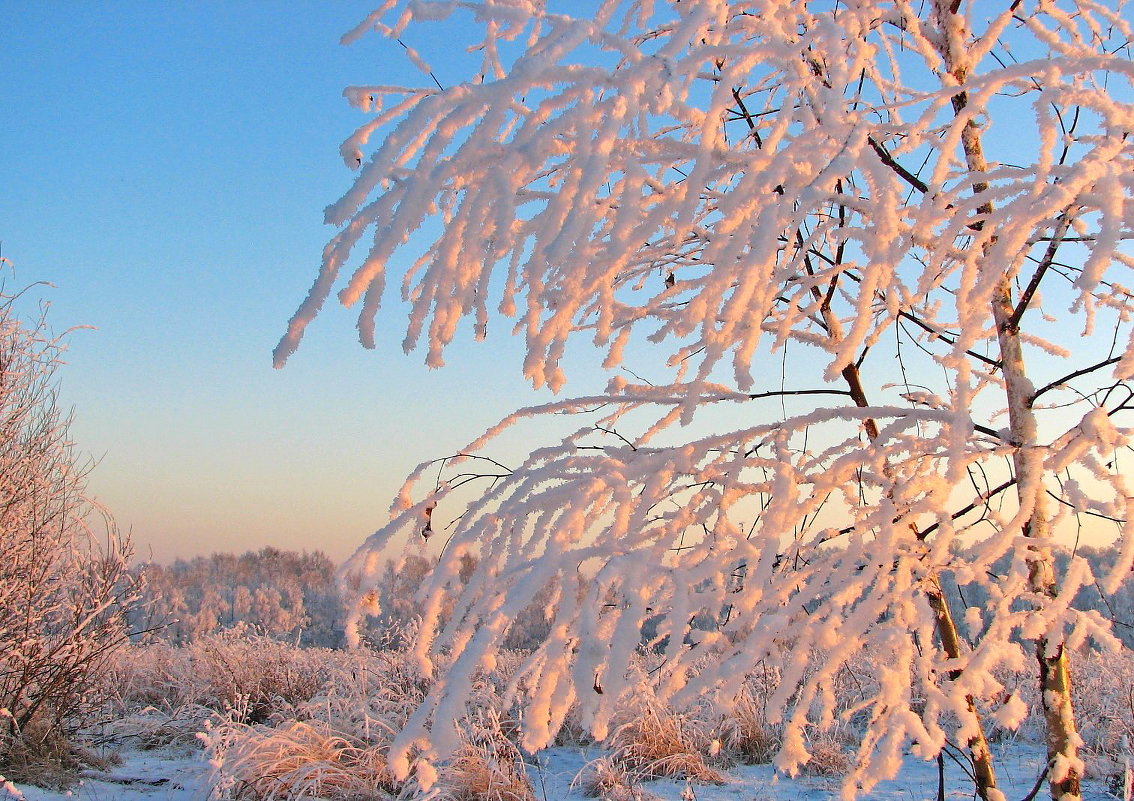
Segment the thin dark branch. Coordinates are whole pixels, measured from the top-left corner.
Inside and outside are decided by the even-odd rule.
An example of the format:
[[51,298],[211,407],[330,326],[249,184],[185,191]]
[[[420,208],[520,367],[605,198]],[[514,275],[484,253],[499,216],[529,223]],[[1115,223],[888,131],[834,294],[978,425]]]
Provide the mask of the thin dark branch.
[[813,389],[809,390],[780,390],[749,394],[747,399],[754,400],[775,397],[817,395],[828,395],[851,396],[851,393],[845,390],[829,389]]
[[1074,510],[1078,514],[1083,514],[1106,520],[1118,524],[1125,524],[1125,520],[1089,510],[1090,509],[1081,509],[1077,507],[1072,503],[1062,498],[1057,494],[1048,489],[1046,493],[1057,502]]
[[[953,345],[956,341],[951,335],[936,328],[930,325],[911,313],[906,311],[899,311],[899,316],[913,323],[927,332],[949,345]],[[970,350],[965,350],[966,354],[994,368],[1000,368],[1000,361],[974,351]]]
[[867,136],[867,141],[885,165],[889,167],[900,177],[923,194],[929,191],[928,185],[896,161],[883,145],[871,136]]
[[[907,310],[899,310],[898,316],[913,323],[925,331],[949,345],[953,345],[955,341],[955,335],[941,330],[931,325]],[[997,370],[1000,366],[1000,361],[971,350],[965,350],[966,354]],[[840,273],[860,284],[861,278],[849,270],[844,270]],[[830,258],[816,252],[815,255],[833,265],[836,265]],[[880,297],[885,298],[885,293],[879,293]]]
[[1028,284],[1021,295],[1019,301],[1007,323],[1008,330],[1018,331],[1022,317],[1030,304],[1044,276],[1053,263],[1057,252],[1062,242],[1062,238],[1070,226],[1073,217],[1069,206],[1059,217],[1052,237],[1049,242],[1044,256]]
[[463,458],[481,460],[486,461],[496,466],[510,474],[513,470],[502,463],[490,457],[470,453],[459,452],[448,458]]
[[[444,88],[437,78],[434,73],[430,70],[428,74],[440,91],[445,92]],[[411,49],[399,38],[395,40],[408,52]]]
[[1117,619],[1117,615],[1110,600],[1104,592],[1099,584],[1097,578],[1093,582],[1101,600],[1108,612],[1107,619],[1113,624],[1134,630],[1134,625],[1125,621]]
[[[1016,484],[1016,479],[1012,478],[989,491],[982,493],[973,501],[950,515],[950,520],[956,520],[977,508],[986,504],[991,498],[1008,489]],[[933,523],[921,532],[923,537],[926,537],[939,527],[940,523]]]
[[942,751],[967,775],[969,779],[975,783],[976,779],[972,771],[972,762],[966,757],[966,762],[960,759],[964,755],[960,748],[948,742]]
[[1059,387],[1067,382],[1097,370],[1119,362],[1122,357],[1113,357],[1100,362],[1073,372],[1053,381],[1035,392],[1029,401],[1033,403],[1042,395],[1051,390]]
[[637,446],[632,442],[615,430],[596,425],[593,429],[616,437],[626,444],[632,451],[637,451]]
[[741,113],[742,118],[746,121],[754,141],[758,147],[762,148],[762,140],[758,131],[754,123],[753,118],[746,106],[740,94],[739,88],[734,87],[732,91],[733,96]]

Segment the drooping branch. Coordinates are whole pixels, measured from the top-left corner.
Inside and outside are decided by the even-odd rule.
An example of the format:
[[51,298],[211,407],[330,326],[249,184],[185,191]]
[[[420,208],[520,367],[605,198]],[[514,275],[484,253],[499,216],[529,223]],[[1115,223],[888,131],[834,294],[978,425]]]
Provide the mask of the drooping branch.
[[[473,24],[453,30],[484,32],[470,43],[491,68],[418,97],[368,132],[373,148],[350,192],[328,218],[343,227],[330,245],[316,286],[281,346],[281,359],[368,238],[350,277],[344,275],[340,300],[360,304],[358,328],[373,346],[388,273],[398,265],[407,315],[405,345],[436,365],[467,317],[476,336],[486,336],[492,307],[526,339],[525,374],[536,386],[563,387],[568,342],[593,342],[618,371],[625,355],[657,362],[656,386],[610,378],[608,389],[518,412],[473,444],[476,453],[513,422],[585,411],[588,425],[541,447],[511,470],[444,465],[449,483],[416,473],[395,505],[390,523],[361,550],[356,565],[419,531],[432,503],[461,509],[434,570],[422,583],[422,626],[414,657],[439,678],[393,750],[395,768],[443,757],[448,723],[467,697],[468,686],[541,587],[556,587],[550,637],[527,660],[507,692],[524,705],[524,744],[549,743],[575,700],[579,718],[598,737],[606,731],[647,620],[659,623],[648,644],[662,666],[647,676],[660,698],[688,701],[709,690],[725,698],[758,660],[782,668],[783,681],[768,707],[783,717],[782,769],[795,769],[807,759],[803,731],[833,719],[824,691],[842,657],[865,650],[878,653],[884,675],[863,706],[864,736],[848,793],[893,770],[907,745],[932,758],[947,748],[955,720],[970,720],[973,702],[996,704],[996,673],[1005,660],[1022,659],[1019,640],[1082,618],[1042,611],[1024,621],[1018,605],[1031,596],[1020,565],[1047,558],[1054,541],[1019,543],[1029,508],[989,504],[1020,477],[1003,463],[1026,449],[1028,458],[1065,459],[1067,472],[1103,470],[1093,449],[1106,440],[1106,415],[1053,435],[1021,432],[1017,413],[1005,444],[989,411],[1006,405],[1000,394],[1025,385],[1012,359],[985,355],[1046,346],[1054,364],[1067,359],[1025,312],[1053,272],[1073,281],[1067,323],[1134,313],[1120,290],[1129,233],[1128,120],[1094,77],[1129,83],[1129,69],[1105,49],[1128,37],[1129,25],[1100,2],[1062,16],[1039,7],[1018,26],[1010,10],[967,32],[957,3],[882,9],[873,3],[774,5],[775,19],[735,4],[603,0],[592,17],[554,13],[522,0],[405,4],[389,30],[468,13]],[[997,589],[985,628],[970,644],[950,632],[936,577],[953,568]],[[976,163],[974,144],[1002,137],[1017,164]],[[988,55],[1003,34],[1037,61],[1005,65]],[[907,403],[883,404],[893,375],[927,391]],[[1103,365],[1099,342],[1080,340],[1073,358],[1100,363],[1062,380],[1083,379]],[[915,325],[918,349],[889,364],[897,346],[885,334]],[[1049,245],[1023,295],[1012,298],[1022,266]],[[467,585],[459,582],[461,555],[478,554],[481,563]],[[829,388],[790,389],[800,375],[822,376]],[[1015,571],[989,576],[990,561],[1012,556]],[[984,526],[954,524],[985,504]],[[962,533],[979,540],[972,553],[952,550]],[[998,329],[1029,325],[1005,348]],[[1052,504],[1054,530],[1071,512]]]

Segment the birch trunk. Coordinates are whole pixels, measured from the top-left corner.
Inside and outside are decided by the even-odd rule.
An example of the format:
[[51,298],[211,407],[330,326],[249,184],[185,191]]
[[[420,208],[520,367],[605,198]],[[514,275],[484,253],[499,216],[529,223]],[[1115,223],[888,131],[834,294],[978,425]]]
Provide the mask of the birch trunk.
[[[1057,582],[1053,560],[1045,541],[1051,538],[1047,497],[1043,489],[1041,455],[1036,446],[1036,423],[1032,405],[1034,389],[1026,374],[1019,330],[1013,324],[1012,286],[1006,275],[999,289],[994,307],[1012,439],[1016,447],[1013,459],[1021,508],[1031,508],[1031,515],[1023,533],[1036,541],[1029,564],[1029,586],[1034,593],[1048,598],[1056,596]],[[1078,750],[1079,742],[1071,699],[1071,682],[1068,656],[1061,637],[1053,639],[1043,636],[1036,643],[1040,687],[1046,727],[1046,740],[1052,798],[1058,801],[1070,801],[1081,797],[1081,772]]]
[[[1043,486],[1043,468],[1033,404],[1035,389],[1027,374],[1013,294],[1013,272],[1008,265],[993,265],[984,260],[982,271],[996,270],[1000,272],[991,307],[996,328],[1009,422],[1010,443],[1014,446],[1013,463],[1020,509],[1029,513],[1022,534],[1036,541],[1029,551],[1029,589],[1043,598],[1055,597],[1058,586],[1053,558],[1048,543],[1051,537],[1047,499]],[[1062,638],[1043,637],[1036,641],[1039,685],[1045,719],[1046,741],[1051,797],[1057,801],[1072,801],[1081,798],[1081,763],[1078,757],[1079,739],[1072,706],[1069,662]],[[963,19],[959,14],[960,0],[949,3],[939,0],[937,9],[943,33],[942,54],[948,72],[960,87],[968,76]],[[987,174],[988,167],[983,150],[980,128],[970,119],[962,130],[961,141],[968,170],[975,175]],[[968,106],[967,92],[960,91],[951,98],[954,110],[959,116]],[[977,208],[983,219],[994,212],[991,201]],[[972,188],[978,194],[987,189],[987,184],[977,179]],[[987,254],[992,241],[986,241],[982,256]],[[978,220],[973,227],[979,230],[982,223]]]

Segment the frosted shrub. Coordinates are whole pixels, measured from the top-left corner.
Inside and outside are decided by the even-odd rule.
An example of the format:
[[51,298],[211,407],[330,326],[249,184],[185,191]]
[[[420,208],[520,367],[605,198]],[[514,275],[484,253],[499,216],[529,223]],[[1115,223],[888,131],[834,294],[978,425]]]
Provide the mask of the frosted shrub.
[[207,677],[194,669],[188,649],[155,641],[145,645],[130,645],[117,654],[107,673],[106,684],[109,699],[102,728],[104,736],[142,748],[154,748],[171,745],[190,746],[196,744],[196,735],[206,720],[224,711],[217,694],[208,684]]
[[295,715],[301,719],[325,721],[337,732],[357,742],[371,744],[387,744],[399,728],[404,725],[431,685],[429,680],[423,679],[415,664],[403,652],[358,650],[335,661],[330,676],[318,693],[295,709]]
[[1125,649],[1112,653],[1094,652],[1079,660],[1076,675],[1076,704],[1081,713],[1080,733],[1084,741],[1088,770],[1095,775],[1113,775],[1121,771],[1125,754],[1123,742],[1134,743],[1134,650]]
[[106,733],[144,747],[192,743],[206,720],[224,715],[243,724],[294,717],[298,707],[318,694],[338,661],[348,658],[343,653],[324,649],[303,649],[262,636],[242,633],[238,630],[205,637],[189,645],[176,646],[161,642],[130,646],[117,655],[106,681],[107,690],[115,694],[106,714],[112,719],[104,727]]
[[586,796],[599,798],[603,801],[654,801],[657,797],[641,788],[638,778],[622,763],[609,757],[601,757],[590,762],[574,782],[580,786]]
[[[867,655],[858,655],[846,661],[824,687],[827,698],[815,705],[805,727],[806,749],[810,755],[802,771],[824,775],[841,775],[851,768],[850,749],[858,743],[866,727],[861,710],[864,702],[877,692],[878,666]],[[783,747],[784,721],[775,718],[775,708],[769,703],[782,688],[782,669],[767,660],[746,677],[738,692],[732,695],[716,697],[713,703],[722,750],[731,758],[744,763],[759,764],[772,763]]]
[[93,757],[75,748],[74,736],[102,706],[105,686],[100,679],[115,650],[128,642],[124,615],[137,600],[139,583],[126,569],[131,553],[129,541],[120,537],[110,516],[86,495],[85,480],[89,466],[81,460],[69,439],[69,418],[58,409],[55,373],[63,346],[49,334],[43,317],[28,327],[18,317],[0,281],[0,714],[0,771],[15,780],[66,784],[68,773]]
[[302,649],[259,635],[248,637],[235,633],[224,633],[203,638],[185,649],[189,657],[187,668],[197,675],[206,694],[203,703],[217,709],[234,708],[241,705],[245,710],[242,722],[257,723],[266,721],[278,714],[290,716],[295,706],[313,697],[326,681],[333,654],[323,649]]
[[687,711],[677,711],[666,708],[647,690],[630,696],[615,718],[616,724],[604,744],[609,748],[611,761],[625,770],[637,782],[666,777],[690,778],[699,782],[718,784],[723,783],[723,776],[706,762],[719,754],[720,745],[703,706]]
[[755,695],[746,684],[739,694],[724,705],[719,726],[722,745],[733,757],[746,764],[769,764],[781,747],[778,728],[768,721],[767,711],[762,702],[762,696]]
[[404,785],[394,781],[387,765],[387,753],[393,738],[428,691],[431,682],[423,679],[414,662],[402,652],[359,649],[352,652],[302,651],[303,656],[320,665],[323,682],[310,697],[287,706],[286,713],[272,715],[266,723],[253,724],[239,707],[211,720],[200,738],[214,767],[215,781],[223,798],[292,799],[312,797],[304,793],[333,793],[335,798],[384,798],[382,787],[396,793]]
[[840,777],[845,775],[854,767],[853,744],[841,741],[825,732],[819,736],[813,738],[807,743],[808,759],[800,769],[801,773],[822,776]]
[[460,725],[461,744],[453,757],[445,762],[438,772],[437,786],[438,798],[448,801],[536,801],[536,797],[527,774],[525,761],[519,747],[507,736],[496,711],[482,708],[471,713]]
[[304,793],[335,793],[335,797],[353,798],[360,792],[347,776],[354,770],[361,781],[378,790],[412,794],[431,790],[453,800],[489,798],[501,801],[524,801],[533,797],[522,754],[514,739],[520,727],[513,708],[501,703],[521,655],[504,652],[496,665],[477,674],[467,711],[452,732],[459,744],[451,759],[439,763],[428,785],[395,781],[386,760],[390,744],[432,687],[432,680],[424,677],[410,652],[360,649],[350,652],[299,652],[321,663],[324,682],[311,697],[283,708],[264,723],[252,723],[241,704],[230,705],[225,714],[212,714],[200,738],[214,767],[220,794],[231,798],[292,799],[307,797]]
[[[325,680],[312,697],[276,708],[266,723],[250,724],[246,702],[218,703],[219,691],[190,683],[195,649],[156,645],[135,649],[122,658],[134,671],[118,673],[125,697],[136,703],[155,703],[163,691],[185,705],[210,697],[214,708],[200,706],[196,721],[169,724],[182,734],[204,728],[201,740],[214,767],[220,797],[256,799],[417,797],[429,793],[454,801],[477,798],[528,799],[532,791],[518,742],[522,734],[520,715],[508,698],[526,654],[502,652],[496,665],[479,670],[472,683],[468,705],[452,730],[457,744],[450,758],[437,761],[408,781],[397,780],[389,759],[391,745],[433,686],[409,651],[310,651],[283,645],[296,660],[311,659]],[[738,694],[677,707],[660,702],[644,678],[658,665],[656,655],[638,653],[633,663],[630,688],[619,698],[602,756],[588,763],[575,782],[597,797],[627,801],[650,798],[641,783],[661,777],[684,777],[703,782],[721,781],[720,770],[735,761],[772,763],[782,749],[783,722],[772,722],[770,700],[782,687],[780,669],[769,663],[745,677]],[[1084,712],[1084,753],[1093,776],[1115,775],[1120,738],[1131,727],[1130,698],[1134,696],[1134,653],[1084,654],[1077,675],[1076,703]],[[846,662],[829,684],[834,717],[824,723],[820,704],[804,729],[803,746],[810,755],[798,772],[839,777],[853,769],[853,749],[867,730],[858,713],[863,700],[874,694],[881,670],[872,659],[861,655]],[[1034,676],[1022,670],[997,672],[1001,695],[985,709],[1007,735],[1043,740],[1042,713],[1037,705]],[[110,731],[122,733],[154,713],[150,707]],[[1012,715],[997,715],[1009,693],[1020,700]]]

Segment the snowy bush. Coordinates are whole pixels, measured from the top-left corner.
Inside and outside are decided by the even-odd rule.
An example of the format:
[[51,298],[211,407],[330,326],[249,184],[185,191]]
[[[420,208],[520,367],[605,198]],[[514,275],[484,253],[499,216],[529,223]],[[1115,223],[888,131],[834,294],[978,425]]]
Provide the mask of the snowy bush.
[[318,693],[346,655],[325,649],[303,649],[260,635],[238,629],[201,638],[182,647],[156,641],[146,645],[132,645],[117,654],[106,677],[106,692],[113,696],[104,713],[108,720],[101,728],[105,736],[143,748],[177,744],[192,744],[206,721],[220,717],[235,723],[247,724],[292,719],[300,708]]
[[109,515],[85,494],[85,478],[89,467],[76,452],[68,437],[70,419],[58,409],[55,371],[60,362],[61,342],[50,335],[42,315],[30,327],[21,320],[14,307],[15,299],[0,289],[0,771],[14,779],[56,783],[67,780],[61,771],[76,767],[84,757],[77,752],[71,736],[102,706],[102,674],[115,650],[126,643],[129,632],[123,616],[137,599],[139,583],[128,571],[130,542],[119,535]]
[[[408,650],[358,650],[350,652],[299,648],[252,636],[246,647],[233,646],[226,660],[239,656],[249,664],[246,687],[262,669],[255,665],[257,648],[266,645],[292,651],[290,659],[278,652],[267,661],[293,664],[297,672],[320,676],[323,682],[309,698],[277,705],[262,724],[249,722],[248,703],[223,701],[231,680],[220,671],[196,669],[209,656],[195,645],[176,647],[158,643],[121,653],[114,681],[124,689],[108,715],[117,718],[98,731],[102,740],[140,746],[199,743],[213,766],[217,797],[292,799],[311,797],[373,798],[439,796],[456,799],[475,796],[486,788],[523,799],[531,790],[527,757],[520,746],[523,709],[508,700],[507,688],[519,679],[526,653],[503,652],[494,667],[477,672],[466,708],[453,727],[458,749],[430,774],[398,780],[388,758],[396,737],[434,686]],[[781,673],[767,665],[745,677],[739,695],[701,698],[684,707],[660,703],[646,677],[658,665],[657,654],[640,652],[633,661],[631,683],[617,702],[610,737],[599,745],[576,729],[577,740],[565,735],[562,744],[593,755],[574,782],[604,798],[647,799],[642,784],[660,776],[699,782],[719,782],[736,762],[772,764],[779,752],[785,724],[769,720],[772,698],[782,687]],[[1115,654],[1085,654],[1079,662],[1074,702],[1083,712],[1084,753],[1090,778],[1119,775],[1121,740],[1133,719],[1128,706],[1134,694],[1134,651]],[[830,688],[838,714],[824,728],[819,705],[803,733],[810,758],[799,771],[816,776],[845,776],[853,767],[853,751],[870,727],[860,712],[887,671],[866,654],[847,662]],[[1004,695],[981,710],[998,726],[992,731],[996,754],[1009,738],[1037,744],[1044,739],[1043,713],[1027,670],[998,672]],[[950,754],[964,763],[963,742],[949,744]],[[578,704],[572,704],[567,720],[577,720]]]
[[265,801],[279,801],[309,798],[344,798],[360,801],[387,799],[396,787],[388,769],[384,749],[371,745],[357,745],[332,731],[328,725],[320,722],[286,721],[274,726],[252,726],[230,720],[218,725],[210,725],[201,736],[218,770],[215,775],[213,797]]
[[491,709],[480,708],[467,717],[460,727],[461,744],[453,756],[438,772],[436,788],[438,798],[447,801],[538,801],[527,772],[525,760],[519,746],[507,737],[496,712]]
[[632,784],[663,777],[691,778],[701,782],[717,784],[723,783],[723,776],[706,762],[710,754],[717,756],[719,743],[714,747],[713,733],[704,719],[691,714],[668,709],[643,693],[632,696],[615,718],[616,724],[606,743],[610,750],[609,759],[632,777]]
[[321,788],[348,797],[367,781],[374,790],[415,793],[432,789],[450,799],[497,797],[509,801],[531,798],[522,755],[514,739],[519,727],[510,708],[503,705],[502,687],[506,687],[520,661],[505,654],[496,668],[478,675],[468,710],[454,730],[461,747],[424,785],[395,780],[386,759],[393,739],[428,693],[433,681],[423,676],[407,651],[361,649],[351,653],[303,651],[304,656],[322,661],[326,679],[316,694],[265,723],[251,724],[239,709],[212,716],[200,737],[216,770],[217,786],[232,797],[298,799]]

